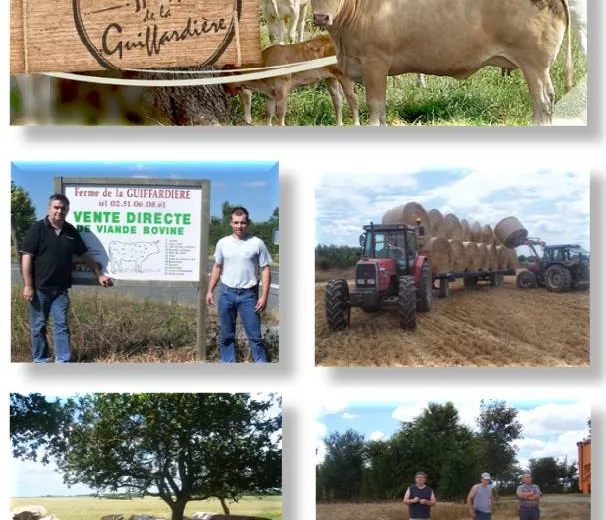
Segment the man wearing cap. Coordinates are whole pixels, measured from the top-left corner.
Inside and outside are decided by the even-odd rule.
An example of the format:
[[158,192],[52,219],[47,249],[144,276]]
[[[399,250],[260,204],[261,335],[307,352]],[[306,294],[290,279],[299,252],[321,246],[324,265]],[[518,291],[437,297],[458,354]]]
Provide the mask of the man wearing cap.
[[520,520],[539,520],[540,516],[539,501],[542,493],[539,487],[532,483],[532,477],[531,473],[527,472],[523,474],[523,484],[518,486],[516,494],[519,500],[520,509],[519,514]]
[[423,520],[430,519],[430,508],[436,504],[436,498],[433,491],[430,487],[425,485],[426,475],[423,471],[415,473],[415,484],[409,487],[406,492],[403,501],[409,508],[409,520]]
[[467,498],[467,503],[470,515],[476,520],[491,520],[491,516],[493,503],[493,498],[492,489],[490,485],[491,477],[489,473],[482,473],[480,483],[473,486],[470,491]]

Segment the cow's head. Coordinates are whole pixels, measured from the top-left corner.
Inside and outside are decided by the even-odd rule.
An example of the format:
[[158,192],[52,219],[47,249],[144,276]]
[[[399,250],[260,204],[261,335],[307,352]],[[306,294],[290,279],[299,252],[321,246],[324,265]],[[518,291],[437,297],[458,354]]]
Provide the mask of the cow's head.
[[337,14],[342,0],[311,0],[313,15],[312,19],[314,24],[320,27],[331,27]]

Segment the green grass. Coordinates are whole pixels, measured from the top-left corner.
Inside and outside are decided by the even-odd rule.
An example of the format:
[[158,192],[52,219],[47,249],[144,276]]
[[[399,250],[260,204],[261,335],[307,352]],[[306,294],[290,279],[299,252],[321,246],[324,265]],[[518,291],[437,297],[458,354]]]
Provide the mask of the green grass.
[[[69,320],[71,335],[72,361],[77,362],[115,363],[130,362],[197,362],[196,339],[196,308],[177,304],[137,298],[110,289],[96,288],[80,292],[71,291]],[[31,362],[30,338],[27,303],[22,296],[22,285],[12,286],[11,317],[11,362]],[[216,306],[208,311],[206,352],[208,362],[217,362],[219,358],[219,331]],[[279,362],[279,338],[269,334],[266,338],[268,353],[272,362]],[[278,324],[278,316],[274,311],[264,311],[261,328]],[[239,360],[247,360],[250,353],[247,342],[241,338],[237,343]],[[52,352],[52,335],[49,327],[48,334]]]
[[[62,520],[99,520],[102,516],[114,513],[122,513],[127,520],[130,515],[147,513],[160,518],[170,519],[171,512],[169,507],[160,499],[150,497],[119,500],[114,499],[83,497],[58,497],[44,498],[19,498],[11,499],[10,504],[11,508],[21,505],[32,504],[42,505],[51,513],[55,514]],[[238,503],[228,504],[231,514],[236,514],[267,517],[273,520],[280,520],[282,516],[282,496],[268,496],[260,499],[253,497],[243,497]],[[224,513],[218,500],[195,501],[189,502],[185,510],[185,516],[190,515],[198,511]]]
[[[484,126],[488,125],[505,126],[530,125],[532,118],[532,103],[526,82],[520,70],[513,71],[510,77],[501,77],[501,68],[485,67],[464,81],[446,77],[428,76],[426,88],[416,86],[417,77],[413,73],[398,77],[396,86],[388,79],[386,112],[388,125]],[[330,95],[323,84],[303,88],[292,92],[289,97],[286,124],[290,126],[330,126],[336,123]],[[563,72],[564,52],[563,48],[550,72],[556,93],[556,103],[564,95],[564,76]],[[574,78],[578,84],[587,75],[587,60],[582,54],[577,43],[573,41]],[[265,125],[265,96],[254,93],[252,111],[254,124]],[[366,124],[368,119],[364,87],[358,83],[358,92],[360,96],[361,124]],[[235,124],[242,124],[242,111],[236,98],[230,100],[235,106],[237,116]],[[344,100],[344,124],[352,125],[351,111]]]

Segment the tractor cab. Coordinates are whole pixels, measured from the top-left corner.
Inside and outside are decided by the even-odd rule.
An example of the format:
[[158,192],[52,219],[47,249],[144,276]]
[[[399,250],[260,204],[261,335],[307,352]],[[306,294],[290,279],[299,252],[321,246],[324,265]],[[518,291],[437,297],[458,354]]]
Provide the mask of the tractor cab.
[[372,224],[363,227],[364,231],[359,239],[362,250],[362,262],[379,264],[391,276],[401,276],[412,272],[418,255],[419,247],[417,237],[424,237],[424,231],[423,226],[393,225],[376,225]]

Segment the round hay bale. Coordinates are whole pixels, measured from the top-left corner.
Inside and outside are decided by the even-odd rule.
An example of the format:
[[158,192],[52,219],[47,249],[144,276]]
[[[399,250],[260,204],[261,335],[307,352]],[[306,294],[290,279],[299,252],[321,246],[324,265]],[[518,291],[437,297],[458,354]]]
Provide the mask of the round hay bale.
[[479,263],[479,270],[488,270],[490,261],[490,257],[488,249],[486,244],[479,242],[477,245],[479,252],[480,258]]
[[463,231],[463,236],[462,241],[470,241],[472,240],[471,233],[471,227],[469,223],[466,219],[463,219],[459,222],[461,222],[461,226]]
[[498,269],[506,269],[507,267],[507,263],[509,255],[508,250],[505,246],[501,245],[496,245],[495,247],[497,255],[498,265]]
[[452,249],[448,240],[443,237],[432,237],[426,239],[422,247],[421,252],[431,260],[432,270],[432,274],[439,274],[449,272],[452,270]]
[[476,221],[471,225],[471,241],[473,241],[477,243],[481,243],[483,242],[482,237],[482,227],[480,223]]
[[462,244],[465,248],[466,254],[466,270],[471,271],[478,271],[481,267],[481,256],[479,248],[475,242],[467,241],[463,241]]
[[528,232],[516,217],[511,216],[503,219],[495,226],[494,233],[501,242],[508,248],[514,248],[523,244],[528,236]]
[[494,243],[494,236],[492,228],[490,225],[487,224],[483,226],[482,231],[482,238],[481,242],[482,242],[488,245],[493,245]]
[[454,214],[450,213],[444,216],[443,231],[443,236],[448,239],[462,240],[463,236],[463,229],[459,220]]
[[444,218],[442,214],[439,210],[435,209],[431,209],[428,213],[429,218],[431,222],[431,236],[442,236],[442,231]]
[[519,263],[518,256],[515,250],[513,249],[506,249],[507,253],[507,255],[506,268],[515,270],[519,267]]
[[447,239],[450,244],[452,252],[452,271],[458,272],[466,270],[466,249],[461,240],[453,239]]
[[498,257],[496,249],[496,246],[495,246],[491,244],[487,244],[486,247],[487,247],[488,255],[488,269],[491,270],[497,270],[498,268]]
[[385,212],[382,221],[383,224],[407,224],[411,226],[416,226],[416,219],[421,218],[421,224],[424,228],[426,237],[431,235],[431,221],[428,214],[422,206],[422,205],[416,202],[409,202],[407,204],[393,208]]

